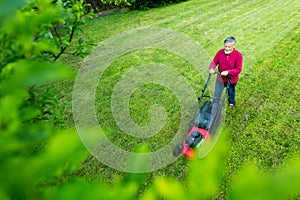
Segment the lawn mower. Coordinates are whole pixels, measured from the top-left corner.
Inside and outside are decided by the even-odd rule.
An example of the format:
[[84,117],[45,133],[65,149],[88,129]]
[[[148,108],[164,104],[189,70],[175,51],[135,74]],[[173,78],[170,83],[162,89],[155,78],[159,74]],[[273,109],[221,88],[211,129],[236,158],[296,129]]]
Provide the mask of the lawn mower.
[[[190,130],[185,136],[181,144],[179,144],[174,148],[173,155],[177,157],[181,154],[190,159],[194,157],[196,153],[196,149],[198,148],[206,142],[208,142],[215,133],[220,122],[222,110],[225,104],[226,96],[231,79],[229,75],[226,89],[222,96],[218,98],[213,96],[205,95],[206,90],[209,82],[211,78],[211,74],[209,74],[208,78],[205,84],[201,95],[198,99],[198,103],[192,120],[190,126]],[[216,72],[214,73],[220,75],[220,72]],[[205,98],[209,100],[204,101]],[[200,112],[197,111],[200,109]]]

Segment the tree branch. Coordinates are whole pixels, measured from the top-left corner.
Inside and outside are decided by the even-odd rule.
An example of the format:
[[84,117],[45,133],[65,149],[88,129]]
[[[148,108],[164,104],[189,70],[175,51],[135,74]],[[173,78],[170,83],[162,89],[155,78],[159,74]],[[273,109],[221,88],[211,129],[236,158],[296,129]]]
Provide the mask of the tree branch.
[[[73,38],[75,32],[76,26],[75,24],[74,27],[73,25],[71,31],[70,36],[68,42],[69,44],[66,46],[62,47],[62,45],[59,46],[61,46],[60,52],[56,55],[54,55],[54,60],[51,62],[53,63],[63,54],[71,42]],[[62,44],[61,38],[58,36],[59,39],[61,43]],[[56,32],[56,27],[55,30]]]

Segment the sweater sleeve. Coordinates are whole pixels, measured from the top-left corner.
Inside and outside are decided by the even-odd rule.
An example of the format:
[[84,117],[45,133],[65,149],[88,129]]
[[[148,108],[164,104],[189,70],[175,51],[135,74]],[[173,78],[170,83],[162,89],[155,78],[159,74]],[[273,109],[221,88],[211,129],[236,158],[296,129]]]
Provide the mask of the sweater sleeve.
[[235,67],[234,69],[228,70],[229,75],[233,76],[237,76],[241,73],[242,69],[243,59],[242,55],[239,51],[237,54],[237,57],[235,63]]
[[211,69],[215,69],[216,67],[219,63],[218,64],[219,56],[219,51],[218,51],[213,59],[210,64],[209,68]]

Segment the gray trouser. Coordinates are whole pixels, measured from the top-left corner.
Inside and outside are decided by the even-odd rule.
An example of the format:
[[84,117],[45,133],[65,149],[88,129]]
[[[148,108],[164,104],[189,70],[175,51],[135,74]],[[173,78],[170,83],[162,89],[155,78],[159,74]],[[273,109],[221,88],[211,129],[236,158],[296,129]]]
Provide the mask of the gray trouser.
[[214,95],[213,101],[212,104],[211,117],[210,126],[211,134],[213,134],[214,133],[217,127],[221,116],[222,102],[222,95],[224,91],[225,86],[224,83],[217,80],[216,81]]

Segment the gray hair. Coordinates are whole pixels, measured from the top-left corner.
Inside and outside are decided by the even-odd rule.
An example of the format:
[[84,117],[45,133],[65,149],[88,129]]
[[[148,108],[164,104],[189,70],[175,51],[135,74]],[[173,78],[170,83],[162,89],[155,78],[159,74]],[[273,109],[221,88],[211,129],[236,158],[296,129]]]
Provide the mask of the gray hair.
[[224,45],[226,43],[231,43],[235,44],[236,43],[236,39],[232,36],[227,37],[224,41]]

